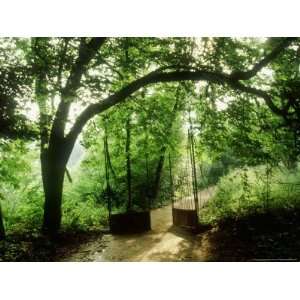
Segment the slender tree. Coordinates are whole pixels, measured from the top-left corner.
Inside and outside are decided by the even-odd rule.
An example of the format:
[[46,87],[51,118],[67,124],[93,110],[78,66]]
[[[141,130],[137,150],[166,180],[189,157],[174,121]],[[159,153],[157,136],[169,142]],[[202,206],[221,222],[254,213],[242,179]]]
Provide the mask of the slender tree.
[[0,204],[0,240],[4,239],[5,237],[5,230],[3,220],[2,211],[1,202]]
[[126,173],[127,183],[128,200],[127,205],[127,211],[130,211],[132,208],[132,184],[131,165],[131,117],[130,112],[127,117],[126,124],[126,147],[125,151],[126,155],[126,169],[127,175]]

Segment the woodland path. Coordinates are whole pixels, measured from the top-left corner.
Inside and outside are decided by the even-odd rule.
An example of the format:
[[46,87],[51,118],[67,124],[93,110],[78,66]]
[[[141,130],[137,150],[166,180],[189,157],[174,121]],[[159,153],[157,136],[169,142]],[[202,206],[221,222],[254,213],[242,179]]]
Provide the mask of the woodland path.
[[[151,220],[152,230],[146,233],[127,235],[113,235],[107,234],[97,240],[92,241],[84,245],[75,253],[66,259],[68,261],[149,261],[205,261],[209,260],[210,247],[206,233],[198,234],[194,234],[176,227],[172,226],[172,216],[171,205],[165,207],[153,210],[151,213]],[[212,194],[213,189],[208,189],[201,192],[202,205],[208,201]]]

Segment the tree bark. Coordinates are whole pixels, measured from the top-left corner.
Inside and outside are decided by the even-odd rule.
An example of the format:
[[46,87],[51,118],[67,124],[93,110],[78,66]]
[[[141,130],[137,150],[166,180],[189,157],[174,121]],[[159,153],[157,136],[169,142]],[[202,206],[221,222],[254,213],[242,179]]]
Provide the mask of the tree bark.
[[61,209],[63,189],[64,177],[66,169],[66,165],[70,154],[69,147],[61,142],[56,141],[54,145],[53,145],[47,150],[42,151],[41,155],[41,159],[42,175],[45,198],[44,210],[43,231],[48,234],[55,235],[58,231],[60,227],[61,223]]
[[[78,54],[78,56],[71,69],[70,74],[64,87],[61,89],[61,74],[63,70],[63,59],[59,62],[58,83],[61,99],[53,121],[50,127],[45,104],[48,97],[48,92],[46,86],[46,74],[48,70],[38,64],[36,66],[37,73],[36,88],[36,96],[40,105],[40,122],[41,150],[40,155],[42,176],[45,199],[44,210],[43,231],[51,235],[55,235],[59,230],[61,222],[61,208],[64,178],[67,162],[74,146],[74,141],[66,140],[64,134],[66,124],[72,100],[75,96],[77,91],[80,86],[81,79],[86,71],[89,64],[104,43],[106,39],[102,37],[92,38],[88,41],[88,38],[81,38]],[[66,42],[61,54],[64,56],[67,50],[68,42]],[[37,47],[32,53],[36,53]],[[42,55],[37,52],[39,58]],[[50,132],[47,131],[51,128]]]

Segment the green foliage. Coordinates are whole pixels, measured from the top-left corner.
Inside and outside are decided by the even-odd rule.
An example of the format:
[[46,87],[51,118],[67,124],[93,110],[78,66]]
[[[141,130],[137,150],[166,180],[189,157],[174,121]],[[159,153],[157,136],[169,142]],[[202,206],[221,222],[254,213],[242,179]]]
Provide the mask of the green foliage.
[[24,142],[19,140],[12,142],[7,141],[3,140],[0,140],[0,158],[1,162],[0,169],[0,180],[4,185],[4,183],[12,186],[13,187],[18,187],[20,178],[30,170],[30,167],[24,156],[26,154],[27,150],[26,146]]
[[63,218],[62,222],[63,228],[74,230],[78,230],[79,229],[84,230],[97,229],[105,227],[108,227],[108,211],[106,206],[101,205],[97,204],[93,197],[89,197],[83,200],[80,192],[79,196],[77,193],[69,193],[67,192],[64,198],[63,207]]
[[[110,176],[110,184],[114,194],[113,203],[113,209],[118,210],[126,207],[127,197],[126,164],[126,155],[125,151],[126,137],[125,125],[129,114],[131,118],[131,142],[130,149],[132,176],[132,183],[133,203],[136,209],[148,208],[151,200],[151,206],[156,206],[167,200],[169,185],[169,176],[161,175],[159,198],[152,199],[159,161],[162,157],[164,162],[163,166],[167,169],[168,153],[172,151],[172,160],[175,166],[180,148],[180,138],[182,121],[179,117],[180,106],[184,100],[179,98],[178,93],[183,97],[185,92],[175,85],[170,85],[164,88],[154,89],[148,94],[144,92],[140,94],[129,103],[112,110],[106,115],[105,121],[101,117],[92,123],[85,132],[83,144],[88,149],[88,153],[82,165],[82,171],[88,175],[92,184],[90,192],[99,196],[99,201],[103,203],[106,200],[102,197],[106,189],[105,168],[103,147],[105,126],[106,126],[109,152],[111,163],[109,170]],[[162,174],[168,174],[168,170],[163,169]]]
[[65,182],[65,191],[63,201],[63,215],[62,224],[64,229],[78,230],[78,229],[82,230],[95,229],[109,226],[108,225],[108,212],[107,205],[104,198],[99,191],[98,171],[90,168],[85,169],[84,167],[79,167],[72,170],[72,183]]
[[35,230],[40,226],[41,220],[43,213],[43,197],[39,175],[38,164],[31,163],[36,161],[37,157],[37,153],[34,149],[34,145],[32,144],[28,145],[22,141],[17,140],[12,142],[3,141],[1,145],[1,159],[0,174],[1,182],[0,191],[4,222],[7,232]]
[[[7,234],[31,232],[39,232],[42,224],[44,200],[40,172],[40,166],[36,146],[32,143],[26,143],[23,141],[17,140],[13,142],[2,141],[1,145],[0,186],[0,198],[4,222],[5,227]],[[81,176],[84,174],[78,174],[74,176],[74,184],[70,184],[66,183],[67,187],[65,194],[63,205],[63,225],[64,229],[89,229],[107,226],[107,207],[97,201],[92,195],[86,196],[85,193],[91,193],[93,181],[89,177]]]
[[6,38],[1,38],[0,41],[0,138],[4,137],[7,138],[17,138],[24,137],[29,138],[36,137],[36,133],[31,122],[26,117],[24,111],[20,111],[27,102],[30,96],[28,87],[32,84],[32,79],[29,75],[29,73],[23,53],[19,50],[18,41],[20,44],[22,39]]
[[300,173],[299,169],[289,170],[281,166],[272,168],[268,164],[256,167],[237,169],[222,177],[216,187],[215,193],[212,199],[208,203],[201,213],[201,221],[205,223],[215,223],[227,218],[238,218],[251,213],[260,212],[267,210],[278,210],[295,209],[300,207],[299,197],[300,193]]
[[[296,144],[299,140],[299,40],[298,39],[251,80],[242,80],[240,84],[270,92],[273,103],[283,109],[281,117],[272,113],[269,106],[258,98],[245,93],[241,94],[233,91],[232,86],[207,83],[164,83],[148,86],[131,95],[128,100],[112,108],[90,122],[83,132],[82,142],[87,152],[79,168],[71,171],[74,183],[66,183],[63,201],[63,228],[86,229],[107,225],[107,197],[108,191],[104,158],[104,135],[107,136],[110,159],[109,166],[109,181],[113,196],[113,212],[126,210],[128,191],[126,165],[127,120],[131,121],[130,140],[131,177],[133,205],[135,210],[147,208],[150,202],[153,207],[170,202],[170,183],[167,159],[170,152],[175,176],[182,173],[182,162],[186,157],[185,140],[187,128],[187,114],[192,115],[195,133],[199,188],[203,188],[217,184],[217,191],[214,199],[205,210],[204,219],[214,221],[227,216],[246,213],[250,210],[266,209],[273,206],[296,206],[296,195],[292,193],[283,193],[276,181],[288,179],[298,181],[298,175],[290,170],[297,165],[299,152]],[[63,115],[62,126],[63,135],[68,136],[64,127],[69,128],[82,108],[106,98],[135,80],[156,69],[166,72],[197,69],[227,74],[249,70],[269,51],[280,42],[280,38],[263,39],[251,38],[109,38],[86,65],[81,64],[89,53],[84,51],[92,38],[1,38],[0,43],[0,195],[5,226],[8,232],[37,230],[42,223],[44,202],[37,145],[18,140],[8,141],[1,138],[36,137],[37,125],[30,121],[24,110],[25,105],[33,101],[39,109],[41,143],[46,153],[49,148],[49,135],[61,99],[72,104],[70,111],[67,105],[59,111]],[[270,189],[265,189],[266,181],[271,179]],[[278,171],[283,164],[290,171]]]

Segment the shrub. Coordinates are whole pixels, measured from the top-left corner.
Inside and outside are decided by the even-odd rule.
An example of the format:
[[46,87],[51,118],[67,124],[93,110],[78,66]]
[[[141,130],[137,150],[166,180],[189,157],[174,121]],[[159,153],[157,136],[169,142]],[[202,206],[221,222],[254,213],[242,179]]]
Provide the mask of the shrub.
[[281,167],[271,167],[267,165],[263,165],[255,167],[238,169],[231,172],[227,175],[221,178],[217,185],[215,193],[213,197],[201,211],[201,221],[204,223],[214,223],[228,217],[233,217],[237,218],[241,216],[255,212],[261,212],[266,210],[289,209],[297,209],[300,205],[300,173],[298,168],[291,170]]

